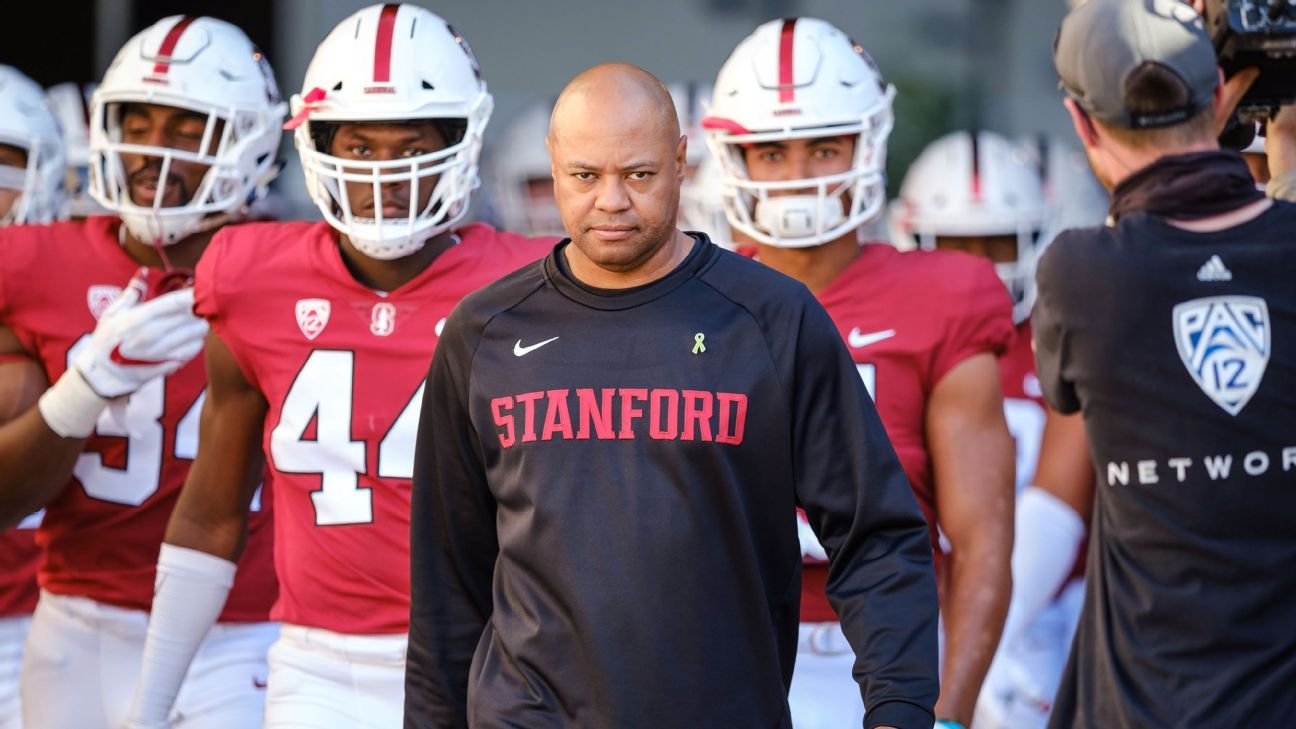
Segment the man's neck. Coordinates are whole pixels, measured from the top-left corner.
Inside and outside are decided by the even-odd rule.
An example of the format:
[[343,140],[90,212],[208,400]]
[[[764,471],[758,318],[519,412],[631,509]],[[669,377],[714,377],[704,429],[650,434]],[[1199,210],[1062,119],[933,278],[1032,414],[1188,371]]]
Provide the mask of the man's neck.
[[1150,148],[1144,149],[1124,148],[1119,158],[1114,159],[1116,168],[1111,178],[1111,185],[1113,189],[1126,179],[1162,158],[1200,152],[1217,151],[1220,147],[1212,140],[1173,148]]
[[157,245],[141,241],[123,226],[122,245],[127,255],[140,265],[152,268],[166,268],[168,263],[173,268],[191,269],[195,268],[201,256],[214,234],[215,230],[206,231],[192,235],[164,247],[165,260]]
[[404,257],[388,260],[372,258],[357,250],[345,236],[339,235],[339,247],[343,261],[352,276],[361,284],[376,291],[389,292],[396,290],[413,279],[427,269],[437,257],[455,244],[454,235],[447,231],[428,239],[420,249]]
[[757,243],[757,258],[766,265],[805,284],[816,296],[830,285],[860,254],[860,246],[856,232],[852,231],[837,239],[817,246],[802,248],[786,248]]
[[576,244],[567,244],[562,250],[571,274],[575,279],[590,287],[602,289],[624,289],[644,285],[665,277],[687,258],[695,243],[695,239],[679,230],[674,230],[672,236],[641,263],[627,270],[610,270],[602,267],[584,255]]

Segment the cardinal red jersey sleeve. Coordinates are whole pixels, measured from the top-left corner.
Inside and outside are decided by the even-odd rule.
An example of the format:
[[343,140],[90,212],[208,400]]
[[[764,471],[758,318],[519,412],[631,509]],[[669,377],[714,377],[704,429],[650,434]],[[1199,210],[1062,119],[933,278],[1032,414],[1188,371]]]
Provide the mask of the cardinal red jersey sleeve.
[[1013,339],[1015,330],[1012,315],[1012,301],[1005,287],[989,261],[962,254],[948,256],[943,263],[947,270],[947,301],[949,310],[953,312],[947,319],[943,337],[934,354],[931,372],[931,383],[939,382],[947,372],[964,360],[978,353],[988,352],[998,356],[1006,352]]
[[237,345],[238,332],[230,326],[230,307],[234,301],[230,291],[231,278],[239,267],[234,260],[238,251],[234,234],[236,227],[226,226],[216,233],[196,266],[194,285],[195,294],[194,313],[208,320],[212,333],[219,337],[232,354],[247,380],[257,387],[255,372],[246,359],[243,348]]

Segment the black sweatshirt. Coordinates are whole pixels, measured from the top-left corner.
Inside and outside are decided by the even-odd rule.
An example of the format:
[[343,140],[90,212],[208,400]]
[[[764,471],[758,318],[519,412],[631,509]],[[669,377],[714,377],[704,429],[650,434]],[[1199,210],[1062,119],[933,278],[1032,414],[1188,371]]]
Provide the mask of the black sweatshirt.
[[855,669],[869,714],[865,725],[929,729],[937,693],[936,598],[926,526],[865,389],[833,323],[808,291],[795,281],[698,238],[691,255],[669,275],[639,288],[611,291],[589,289],[566,272],[562,249],[466,298],[447,320],[428,377],[416,451],[412,522],[412,609],[406,685],[406,727],[790,728],[786,697],[796,651],[801,561],[794,508],[802,506],[831,559],[827,593],[858,656]]

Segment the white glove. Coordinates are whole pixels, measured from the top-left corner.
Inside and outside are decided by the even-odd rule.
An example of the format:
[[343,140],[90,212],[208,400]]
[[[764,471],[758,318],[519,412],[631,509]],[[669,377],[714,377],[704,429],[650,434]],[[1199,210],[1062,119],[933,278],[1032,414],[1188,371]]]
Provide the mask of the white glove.
[[131,394],[151,380],[173,373],[201,351],[208,328],[207,322],[192,313],[193,291],[191,287],[171,292],[139,304],[142,289],[133,282],[103,314],[90,338],[73,356],[65,373],[39,400],[40,411],[52,430],[63,437],[88,437],[108,400]]
[[798,537],[804,562],[827,562],[829,557],[809,524],[806,515],[799,509],[796,513]]

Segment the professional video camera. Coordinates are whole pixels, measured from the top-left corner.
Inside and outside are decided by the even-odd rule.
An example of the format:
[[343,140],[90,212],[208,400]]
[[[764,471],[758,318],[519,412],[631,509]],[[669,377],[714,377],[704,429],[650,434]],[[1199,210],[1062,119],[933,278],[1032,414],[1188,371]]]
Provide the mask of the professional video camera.
[[1228,78],[1243,68],[1256,67],[1261,72],[1238,105],[1234,120],[1222,140],[1229,146],[1243,148],[1249,144],[1254,133],[1254,121],[1265,121],[1275,113],[1279,106],[1296,102],[1296,0],[1205,0],[1205,20],[1217,54],[1219,64]]

